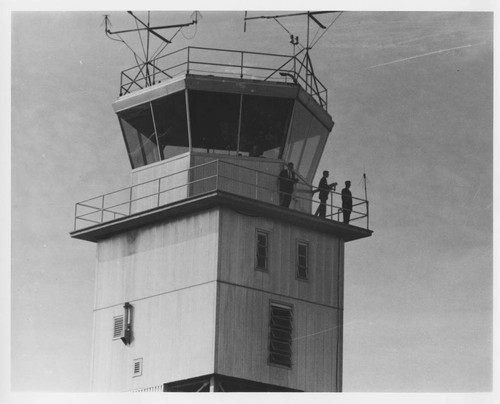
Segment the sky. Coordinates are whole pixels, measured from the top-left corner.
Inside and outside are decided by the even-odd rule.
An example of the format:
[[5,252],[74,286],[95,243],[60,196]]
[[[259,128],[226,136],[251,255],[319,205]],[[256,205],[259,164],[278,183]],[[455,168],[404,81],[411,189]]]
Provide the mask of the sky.
[[[492,391],[493,379],[493,12],[426,12],[352,11],[343,13],[310,52],[317,76],[328,89],[328,110],[335,123],[317,172],[329,169],[331,181],[351,180],[353,196],[364,197],[362,177],[366,172],[372,237],[345,244],[344,392],[452,393]],[[95,244],[70,238],[76,202],[130,185],[130,166],[112,103],[118,96],[120,72],[135,64],[129,50],[103,35],[102,14],[109,13],[114,28],[130,27],[131,21],[124,11],[16,11],[11,14],[10,130],[11,210],[10,233],[10,332],[11,391],[32,392],[89,392],[95,257]],[[204,11],[197,27],[177,36],[171,50],[195,45],[265,52],[292,53],[288,32],[271,20],[254,20],[243,33],[243,12]],[[157,22],[170,24],[188,20],[191,12],[153,12]],[[304,20],[286,21],[286,28],[305,39]],[[332,17],[324,16],[321,20],[329,24]]]

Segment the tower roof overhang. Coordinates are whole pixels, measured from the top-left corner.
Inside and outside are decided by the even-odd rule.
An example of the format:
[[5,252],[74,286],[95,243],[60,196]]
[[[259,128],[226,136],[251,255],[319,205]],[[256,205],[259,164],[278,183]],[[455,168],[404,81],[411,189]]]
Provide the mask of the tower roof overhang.
[[299,84],[247,79],[222,77],[212,75],[208,76],[204,75],[184,74],[171,79],[167,80],[149,87],[124,95],[116,99],[112,105],[115,112],[118,113],[154,100],[185,90],[194,90],[235,94],[269,96],[288,99],[297,99],[330,131],[333,127],[334,123],[331,117],[326,110],[317,103],[312,96],[305,91]]

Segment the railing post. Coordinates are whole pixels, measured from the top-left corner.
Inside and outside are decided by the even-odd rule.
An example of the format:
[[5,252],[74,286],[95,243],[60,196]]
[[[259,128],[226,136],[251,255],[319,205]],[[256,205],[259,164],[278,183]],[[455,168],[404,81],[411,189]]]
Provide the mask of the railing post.
[[105,197],[103,194],[102,198],[101,211],[101,223],[103,223],[104,206],[104,201]]
[[216,160],[216,183],[215,190],[218,191],[219,189],[219,166],[220,160]]
[[190,66],[190,47],[188,47],[187,50],[187,74],[189,74]]
[[242,50],[241,55],[240,72],[240,77],[242,80],[243,76],[243,69],[244,57],[244,53]]
[[258,177],[258,173],[259,172],[255,171],[255,199],[258,200],[258,192],[259,186]]
[[161,176],[158,180],[158,190],[157,207],[161,206],[160,205],[160,199],[161,183]]
[[75,206],[74,222],[74,230],[76,230],[77,213],[77,209],[78,203],[76,203]]
[[132,193],[133,187],[128,188],[130,189],[129,198],[129,215],[131,215],[132,198]]
[[369,203],[367,199],[366,202],[366,206],[367,222],[367,229],[369,229]]

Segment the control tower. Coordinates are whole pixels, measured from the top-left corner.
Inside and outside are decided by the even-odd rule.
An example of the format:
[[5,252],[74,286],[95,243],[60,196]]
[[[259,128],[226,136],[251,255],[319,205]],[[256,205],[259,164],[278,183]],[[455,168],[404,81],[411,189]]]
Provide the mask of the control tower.
[[[131,167],[131,186],[76,204],[73,238],[95,242],[97,249],[91,391],[176,391],[193,392],[278,391],[337,392],[342,390],[344,244],[368,236],[368,201],[355,198],[350,224],[341,222],[339,193],[331,192],[326,218],[314,216],[318,201],[313,200],[312,185],[327,138],[334,124],[326,109],[327,90],[300,57],[230,50],[188,47],[151,62],[147,76],[142,65],[122,72],[120,95],[114,104]],[[297,180],[289,208],[280,206],[279,174],[288,162],[294,162]]]

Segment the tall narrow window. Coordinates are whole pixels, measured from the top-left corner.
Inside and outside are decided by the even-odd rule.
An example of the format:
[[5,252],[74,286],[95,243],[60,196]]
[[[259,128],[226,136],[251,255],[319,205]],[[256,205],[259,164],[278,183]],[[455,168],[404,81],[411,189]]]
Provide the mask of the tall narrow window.
[[297,241],[297,258],[296,256],[297,270],[296,275],[298,279],[307,280],[308,278],[308,267],[309,245],[307,242],[301,241]]
[[276,364],[288,367],[291,367],[292,345],[292,307],[286,305],[271,303],[270,310],[269,352],[268,363]]
[[255,268],[259,270],[266,271],[268,270],[268,233],[263,231],[257,230],[256,235],[256,263]]

